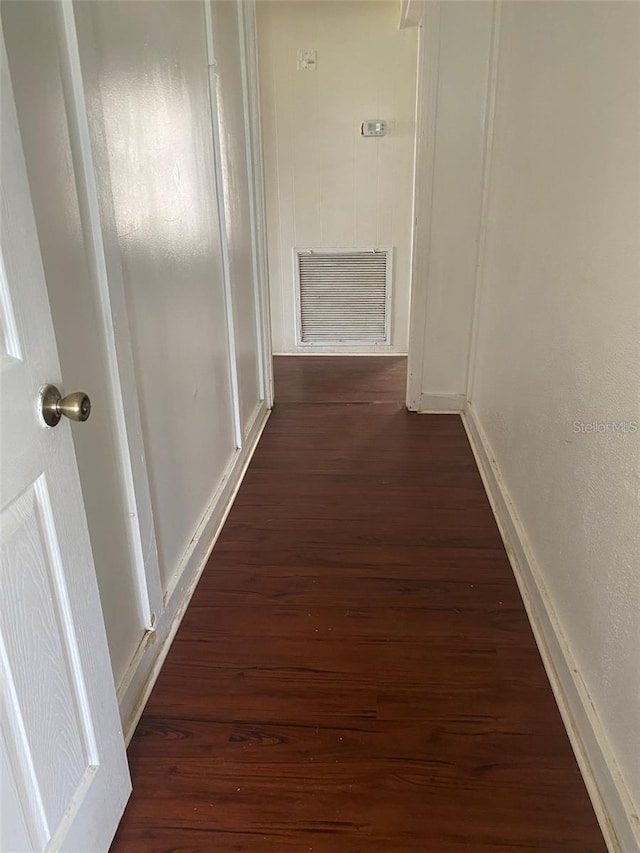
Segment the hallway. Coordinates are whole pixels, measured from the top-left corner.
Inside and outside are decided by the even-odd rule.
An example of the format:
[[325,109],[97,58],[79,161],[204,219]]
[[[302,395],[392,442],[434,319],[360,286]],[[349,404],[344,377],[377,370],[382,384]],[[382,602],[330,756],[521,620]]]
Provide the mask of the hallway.
[[156,853],[168,850],[264,853],[433,853],[529,850],[586,853],[606,850],[534,641],[513,576],[459,416],[408,414],[403,405],[405,360],[400,358],[275,358],[276,406],[129,747],[134,792],[111,850]]

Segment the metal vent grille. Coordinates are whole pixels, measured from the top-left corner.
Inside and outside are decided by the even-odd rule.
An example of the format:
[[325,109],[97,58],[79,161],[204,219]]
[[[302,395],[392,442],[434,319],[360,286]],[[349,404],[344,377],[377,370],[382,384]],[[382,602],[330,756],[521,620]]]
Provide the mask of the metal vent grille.
[[296,272],[299,301],[299,339],[302,344],[332,344],[336,345],[389,343],[389,319],[390,263],[391,249],[379,250],[350,250],[296,251]]

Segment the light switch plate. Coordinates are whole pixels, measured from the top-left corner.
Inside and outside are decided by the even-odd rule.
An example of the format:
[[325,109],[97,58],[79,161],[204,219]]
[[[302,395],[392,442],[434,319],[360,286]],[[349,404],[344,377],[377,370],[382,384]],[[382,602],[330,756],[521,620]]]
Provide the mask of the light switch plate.
[[313,49],[301,49],[297,51],[297,69],[307,71],[315,71],[317,63],[317,52]]

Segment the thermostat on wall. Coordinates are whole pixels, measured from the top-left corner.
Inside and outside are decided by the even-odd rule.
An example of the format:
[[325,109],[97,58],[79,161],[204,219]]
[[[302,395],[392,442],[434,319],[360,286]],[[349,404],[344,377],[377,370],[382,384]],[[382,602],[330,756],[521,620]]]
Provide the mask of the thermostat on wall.
[[384,120],[374,119],[372,120],[365,120],[361,126],[361,135],[368,137],[381,137],[386,135],[387,124]]

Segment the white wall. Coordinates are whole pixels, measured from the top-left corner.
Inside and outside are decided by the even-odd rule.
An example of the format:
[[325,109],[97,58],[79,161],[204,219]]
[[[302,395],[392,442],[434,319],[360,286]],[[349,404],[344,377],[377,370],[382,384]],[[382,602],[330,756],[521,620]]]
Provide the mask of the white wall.
[[640,509],[640,430],[615,433],[582,431],[581,423],[640,423],[640,6],[636,3],[579,3],[529,2],[502,4],[494,130],[486,220],[486,249],[470,399],[472,415],[486,436],[487,447],[523,527],[548,601],[589,698],[605,758],[609,746],[631,797],[627,817],[637,833],[634,845],[629,831],[621,842],[623,851],[640,850],[637,815],[640,804]]
[[[92,126],[104,134],[104,149],[98,153],[101,168],[108,171],[125,286],[163,588],[169,587],[234,451],[233,422],[221,249],[216,203],[203,5],[197,2],[157,3],[110,2],[81,5],[80,36]],[[93,27],[94,43],[89,43],[89,27]]]
[[420,133],[417,144],[416,216],[408,396],[409,408],[417,410],[462,410],[466,389],[470,334],[473,312],[478,230],[482,190],[482,164],[493,3],[462,0],[458,2],[426,3],[423,19],[421,62],[423,83],[420,99]]
[[[327,0],[313,2],[259,2],[258,10],[272,328],[274,352],[295,352],[295,314],[293,268],[293,248],[328,248],[394,247],[392,351],[407,352],[411,239],[417,33],[413,30],[398,31],[399,8],[397,2],[334,2]],[[382,118],[389,122],[388,136],[379,139],[362,137],[359,130],[363,119]],[[297,50],[309,48],[317,50],[317,71],[297,71]]]

